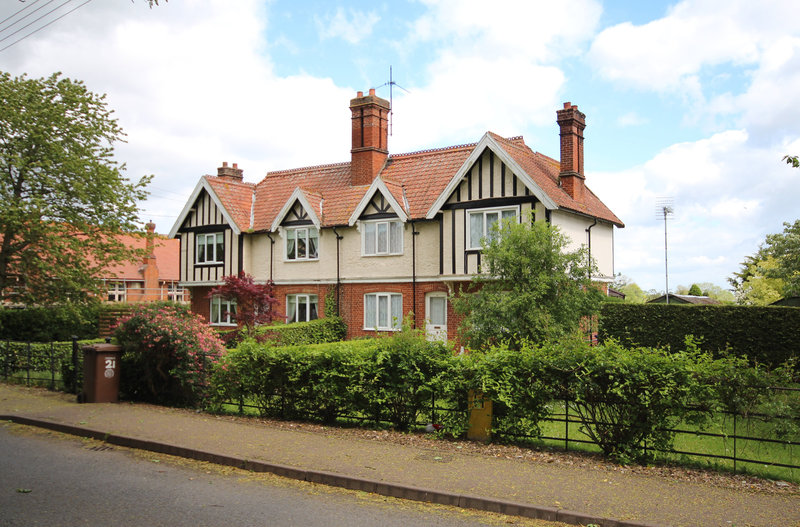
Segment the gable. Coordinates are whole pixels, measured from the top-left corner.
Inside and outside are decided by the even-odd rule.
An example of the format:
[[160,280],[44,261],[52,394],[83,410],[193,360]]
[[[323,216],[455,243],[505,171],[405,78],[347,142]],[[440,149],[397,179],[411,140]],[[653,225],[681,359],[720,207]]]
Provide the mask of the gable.
[[208,226],[212,226],[229,225],[223,210],[215,201],[207,191],[203,188],[194,201],[179,229],[181,231]]
[[391,204],[388,199],[387,200],[379,190],[373,195],[372,199],[364,209],[363,213],[361,214],[360,219],[372,219],[395,218],[399,217],[394,211]]
[[[469,202],[480,202],[484,204],[494,202],[500,203],[509,201],[509,198],[520,198],[524,201],[536,200],[529,189],[514,172],[514,170],[507,165],[489,149],[486,149],[474,163],[466,171],[460,181],[450,193],[444,204],[443,209],[453,208],[461,204]],[[521,200],[510,199],[512,202]]]
[[301,200],[295,200],[294,204],[289,209],[285,215],[281,223],[282,226],[309,225],[313,223],[313,222],[308,212],[300,201]]

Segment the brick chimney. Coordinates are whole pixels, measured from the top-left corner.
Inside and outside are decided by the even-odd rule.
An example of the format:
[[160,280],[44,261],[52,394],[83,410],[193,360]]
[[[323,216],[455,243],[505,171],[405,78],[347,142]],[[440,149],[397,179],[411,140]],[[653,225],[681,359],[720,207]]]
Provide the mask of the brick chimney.
[[563,109],[557,111],[557,122],[560,128],[560,165],[559,184],[574,200],[583,201],[585,188],[583,132],[585,128],[585,114],[579,111],[577,105],[573,105],[569,102],[565,102]]
[[217,169],[217,177],[229,179],[233,181],[241,182],[243,179],[243,170],[238,168],[237,163],[233,163],[232,167],[228,167],[228,162],[222,162],[222,166]]
[[159,282],[159,273],[154,252],[155,224],[151,221],[146,224],[146,254],[143,259],[143,264],[139,271],[143,277],[143,293],[141,301],[154,301],[160,299]]
[[369,95],[365,96],[359,91],[356,98],[350,100],[350,107],[352,114],[351,184],[354,185],[369,185],[381,170],[388,156],[388,115],[390,108],[389,101],[375,96],[375,89],[369,89]]

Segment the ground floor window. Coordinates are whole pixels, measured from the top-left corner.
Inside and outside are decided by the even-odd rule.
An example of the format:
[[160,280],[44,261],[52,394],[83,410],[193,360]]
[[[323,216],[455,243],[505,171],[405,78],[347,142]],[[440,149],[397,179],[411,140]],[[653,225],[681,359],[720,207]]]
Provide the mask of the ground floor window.
[[218,296],[211,297],[210,316],[209,320],[212,325],[235,325],[234,316],[236,312],[236,303],[232,300],[226,300]]
[[287,314],[287,322],[303,322],[318,319],[318,296],[307,294],[292,294],[286,296]]
[[126,302],[126,287],[124,281],[108,281],[107,284],[107,300],[110,302]]
[[364,296],[364,325],[365,329],[378,330],[397,330],[401,329],[402,321],[402,295],[398,293],[371,293]]

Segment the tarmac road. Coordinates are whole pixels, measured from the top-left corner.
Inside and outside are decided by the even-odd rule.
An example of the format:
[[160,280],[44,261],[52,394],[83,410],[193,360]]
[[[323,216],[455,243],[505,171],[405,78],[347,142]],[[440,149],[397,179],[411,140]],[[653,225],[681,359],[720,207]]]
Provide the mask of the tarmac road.
[[[96,441],[72,439],[62,435],[38,432],[17,425],[3,424],[0,428],[0,523],[4,527],[45,525],[50,527],[88,525],[123,526],[254,526],[258,525],[349,526],[398,526],[421,525],[462,527],[505,524],[508,520],[501,516],[459,510],[335,489],[264,474],[255,475],[234,469],[222,469],[211,465],[116,447]],[[516,524],[542,525],[546,524],[514,519]]]

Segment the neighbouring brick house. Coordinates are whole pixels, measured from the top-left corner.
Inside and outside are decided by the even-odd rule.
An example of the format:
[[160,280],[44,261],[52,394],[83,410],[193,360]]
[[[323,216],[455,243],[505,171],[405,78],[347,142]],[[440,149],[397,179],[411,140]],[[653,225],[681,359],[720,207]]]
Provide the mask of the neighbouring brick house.
[[180,284],[192,290],[192,309],[215,325],[229,325],[228,306],[218,298],[207,298],[211,288],[221,283],[222,277],[244,271],[259,281],[274,280],[281,310],[290,322],[323,316],[326,298],[336,299],[338,311],[347,323],[349,338],[397,330],[403,317],[411,317],[412,323],[437,338],[454,337],[458,323],[447,294],[469,281],[481,266],[481,240],[497,220],[532,214],[535,220],[552,222],[571,238],[573,246],[587,245],[598,266],[597,282],[608,283],[614,276],[614,228],[624,225],[585,185],[583,158],[584,114],[568,102],[556,113],[561,136],[561,162],[529,149],[521,137],[504,138],[488,131],[477,143],[404,154],[388,155],[388,103],[371,90],[367,96],[361,92],[349,103],[352,115],[352,145],[350,162],[270,172],[258,183],[244,182],[242,169],[223,163],[215,176],[202,176],[168,236],[180,238]]
[[189,300],[188,291],[179,284],[180,241],[155,234],[153,222],[146,224],[147,236],[123,235],[118,239],[129,246],[136,249],[145,248],[145,255],[141,260],[109,265],[104,271],[103,281],[106,289],[106,301],[134,303],[167,300],[185,302]]

